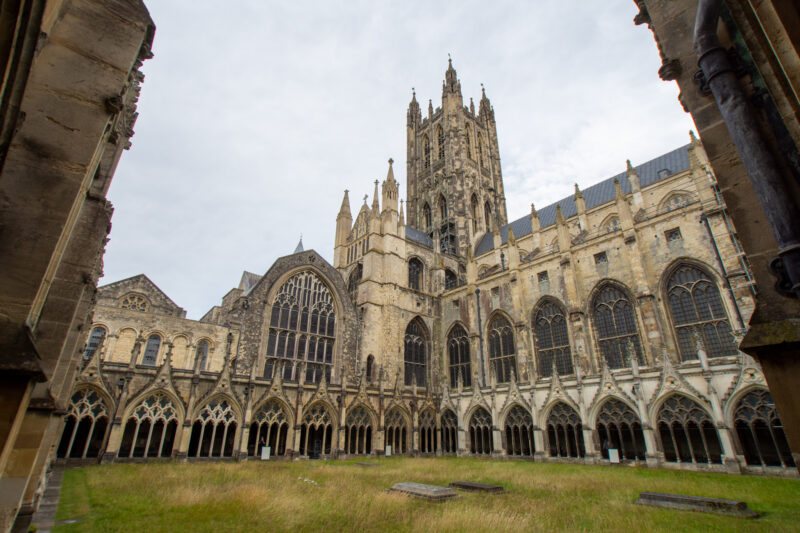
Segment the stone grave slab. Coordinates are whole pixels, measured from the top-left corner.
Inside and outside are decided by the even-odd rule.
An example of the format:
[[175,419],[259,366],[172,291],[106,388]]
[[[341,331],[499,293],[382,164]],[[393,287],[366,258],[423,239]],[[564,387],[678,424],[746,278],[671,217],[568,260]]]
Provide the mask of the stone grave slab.
[[461,490],[475,492],[483,492],[493,494],[497,494],[506,492],[503,487],[504,486],[465,481],[456,481],[449,484],[450,487]]
[[375,467],[380,466],[379,463],[363,462],[358,462],[354,464],[361,467]]
[[451,488],[410,482],[401,482],[393,485],[388,491],[399,492],[411,496],[435,502],[441,502],[449,500],[456,497],[457,493]]
[[746,502],[730,500],[683,495],[651,492],[641,492],[635,504],[654,506],[682,510],[687,510],[728,515],[744,518],[757,518],[759,515],[748,507]]

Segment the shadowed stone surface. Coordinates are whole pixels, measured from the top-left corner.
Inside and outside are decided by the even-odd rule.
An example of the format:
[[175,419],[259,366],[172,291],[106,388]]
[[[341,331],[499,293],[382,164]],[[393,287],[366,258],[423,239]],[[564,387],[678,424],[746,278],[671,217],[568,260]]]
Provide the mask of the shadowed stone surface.
[[381,466],[377,463],[363,462],[354,463],[358,466],[365,467],[372,467]]
[[460,490],[476,492],[485,492],[494,494],[503,493],[505,492],[503,486],[466,481],[458,481],[449,483],[449,486]]
[[749,508],[745,502],[739,501],[691,496],[672,494],[648,492],[642,492],[635,503],[637,504],[662,507],[681,510],[690,510],[694,511],[729,515],[744,518],[755,518],[759,515]]
[[403,482],[394,484],[389,491],[399,492],[422,499],[439,502],[448,500],[456,497],[457,493],[452,489],[445,487],[409,482]]

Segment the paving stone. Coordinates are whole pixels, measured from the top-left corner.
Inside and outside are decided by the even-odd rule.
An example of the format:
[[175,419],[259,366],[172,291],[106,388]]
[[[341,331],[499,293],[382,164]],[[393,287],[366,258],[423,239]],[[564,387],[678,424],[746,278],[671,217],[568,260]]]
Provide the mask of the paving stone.
[[456,497],[457,493],[451,488],[417,483],[413,482],[403,482],[394,484],[389,491],[400,492],[412,496],[430,501],[439,502],[445,501]]
[[746,518],[755,518],[759,515],[748,507],[746,502],[739,501],[683,495],[651,492],[641,492],[635,504],[663,507],[681,510],[689,510],[701,512],[721,514]]
[[504,486],[465,481],[457,481],[449,483],[449,486],[460,490],[476,492],[484,492],[493,494],[497,494],[506,492],[503,487]]

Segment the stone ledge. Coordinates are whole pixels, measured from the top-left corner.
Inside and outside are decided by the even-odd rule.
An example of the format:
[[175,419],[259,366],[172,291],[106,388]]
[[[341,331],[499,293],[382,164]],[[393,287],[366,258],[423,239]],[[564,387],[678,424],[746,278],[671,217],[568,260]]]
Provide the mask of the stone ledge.
[[746,502],[684,495],[649,492],[642,492],[635,503],[641,505],[647,505],[682,510],[687,510],[710,513],[722,514],[744,518],[757,518],[759,514],[748,508]]
[[498,494],[506,492],[503,486],[466,481],[456,481],[449,484],[450,487],[461,490],[472,492],[483,492],[493,494]]

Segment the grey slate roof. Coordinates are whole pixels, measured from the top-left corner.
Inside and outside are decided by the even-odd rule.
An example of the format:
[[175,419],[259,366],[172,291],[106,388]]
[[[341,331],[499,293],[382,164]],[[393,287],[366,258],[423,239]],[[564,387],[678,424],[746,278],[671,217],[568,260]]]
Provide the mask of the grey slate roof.
[[243,271],[242,277],[239,284],[238,288],[244,292],[244,294],[248,294],[251,289],[259,282],[262,276],[248,271]]
[[[641,188],[646,187],[670,176],[688,169],[689,165],[688,144],[635,167],[634,168],[639,177]],[[582,191],[587,210],[612,201],[615,197],[614,180],[618,179],[622,189],[625,193],[631,193],[631,186],[626,176],[626,172],[622,172],[587,188]],[[578,215],[573,196],[569,196],[538,210],[541,229],[556,224],[556,206],[560,204],[563,217],[567,218]],[[531,233],[530,214],[509,223],[517,238]],[[480,255],[494,249],[492,233],[488,232],[482,238],[475,250],[475,256]],[[504,226],[499,229],[503,243],[507,243],[508,226]],[[663,169],[667,170],[664,176],[659,176],[659,171]]]
[[433,243],[431,239],[423,232],[417,229],[410,226],[406,226],[406,238],[413,241],[428,247],[431,248],[433,247]]

